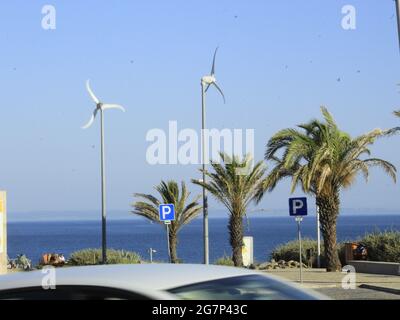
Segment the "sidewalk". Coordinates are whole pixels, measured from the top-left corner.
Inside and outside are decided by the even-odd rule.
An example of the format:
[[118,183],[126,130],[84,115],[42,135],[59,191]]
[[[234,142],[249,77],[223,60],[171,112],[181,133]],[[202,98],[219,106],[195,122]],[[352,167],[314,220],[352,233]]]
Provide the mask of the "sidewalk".
[[[395,276],[357,273],[356,276],[356,285],[357,289],[353,290],[346,290],[342,288],[342,280],[345,275],[339,272],[335,273],[329,273],[324,270],[326,269],[303,269],[303,287],[313,289],[335,299],[400,299],[400,276]],[[281,277],[294,282],[300,283],[299,269],[283,269],[279,270],[271,270],[265,272]]]

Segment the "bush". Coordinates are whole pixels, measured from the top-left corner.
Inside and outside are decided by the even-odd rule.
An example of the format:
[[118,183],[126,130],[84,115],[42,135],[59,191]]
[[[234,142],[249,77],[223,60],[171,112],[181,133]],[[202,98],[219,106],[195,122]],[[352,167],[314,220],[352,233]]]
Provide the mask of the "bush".
[[[363,244],[367,248],[368,254],[368,260],[372,261],[389,262],[395,262],[400,263],[400,231],[387,231],[383,232],[377,231],[366,235],[362,238],[354,242]],[[270,257],[276,261],[283,260],[288,261],[292,260],[297,261],[299,260],[299,244],[297,240],[279,246],[273,250]],[[313,249],[315,256],[317,251],[317,241],[310,239],[303,239],[302,243],[303,247],[302,258],[307,265],[307,256],[306,258],[307,249]],[[338,243],[338,252],[340,260],[343,266],[345,265],[345,247],[344,243]],[[321,244],[321,266],[324,267],[325,265],[324,248],[323,244]],[[314,268],[316,265],[316,257],[311,261]]]
[[226,255],[224,255],[224,256],[216,260],[214,264],[216,265],[225,266],[234,266],[234,264],[232,258]]
[[[281,260],[288,261],[292,260],[299,261],[299,244],[298,240],[295,240],[279,246],[273,250],[271,254],[271,258],[277,261]],[[315,256],[317,252],[317,241],[307,238],[304,239],[302,239],[302,259],[305,264],[308,260],[307,255],[307,250],[313,250]],[[321,244],[321,250],[323,253],[323,247]]]
[[25,256],[24,254],[19,254],[16,259],[9,259],[7,256],[7,265],[8,269],[15,269],[19,270],[28,271],[32,270],[32,261]]
[[359,242],[363,244],[367,248],[368,254],[368,260],[372,261],[391,262],[395,262],[400,263],[400,232],[396,231],[386,231],[384,232],[375,232],[370,234],[366,234]]
[[[97,265],[101,264],[102,258],[102,249],[85,249],[83,250],[77,251],[71,254],[68,264],[74,266]],[[122,250],[118,250],[109,249],[107,252],[107,264],[137,264],[141,263],[141,257],[136,253]]]
[[[299,262],[299,244],[298,240],[295,240],[279,246],[273,250],[270,257],[276,261],[284,260],[285,261],[289,261],[291,260]],[[317,241],[309,238],[303,238],[302,241],[302,259],[303,263],[308,264],[309,262],[307,255],[308,250],[313,250],[313,256],[311,257],[311,261],[312,267],[317,267],[317,253],[318,245]],[[344,244],[338,243],[338,253],[341,262],[344,266],[345,258]],[[324,246],[321,242],[321,258],[320,256],[321,267],[325,267],[325,263]]]

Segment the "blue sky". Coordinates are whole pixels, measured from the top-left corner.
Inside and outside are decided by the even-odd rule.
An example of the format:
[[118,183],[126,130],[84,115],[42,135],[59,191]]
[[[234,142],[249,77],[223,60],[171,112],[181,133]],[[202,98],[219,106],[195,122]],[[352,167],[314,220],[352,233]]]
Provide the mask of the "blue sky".
[[[108,112],[106,118],[108,209],[128,212],[133,192],[152,192],[152,187],[162,179],[189,180],[198,175],[197,166],[160,165],[155,167],[147,164],[145,156],[149,144],[145,139],[147,131],[154,128],[167,129],[169,120],[176,120],[180,129],[200,127],[200,77],[208,73],[214,48],[220,46],[216,76],[227,97],[225,106],[214,90],[208,94],[208,128],[255,128],[256,159],[261,161],[268,138],[279,129],[290,127],[318,116],[320,105],[326,105],[344,130],[356,135],[378,127],[387,128],[400,124],[390,113],[399,106],[399,58],[394,2],[390,0],[302,1],[161,1],[16,1],[0,2],[0,30],[1,52],[0,67],[1,127],[0,189],[8,190],[8,203],[10,213],[48,211],[53,212],[98,211],[100,206],[99,147],[98,121],[90,130],[79,129],[88,119],[94,107],[85,90],[84,83],[90,77],[95,92],[107,101],[120,103],[126,107],[128,113]],[[369,185],[360,180],[349,190],[342,193],[342,206],[346,208],[376,208],[398,210],[400,188],[379,171],[373,170]],[[400,136],[380,141],[373,149],[374,155],[387,159],[400,167]],[[285,208],[289,194],[288,183],[283,183],[261,203],[261,208]],[[54,5],[57,11],[57,30],[47,32],[41,28],[41,10],[44,4]],[[348,4],[355,6],[357,14],[357,30],[341,29],[342,7]],[[193,193],[200,193],[199,187],[191,186]]]

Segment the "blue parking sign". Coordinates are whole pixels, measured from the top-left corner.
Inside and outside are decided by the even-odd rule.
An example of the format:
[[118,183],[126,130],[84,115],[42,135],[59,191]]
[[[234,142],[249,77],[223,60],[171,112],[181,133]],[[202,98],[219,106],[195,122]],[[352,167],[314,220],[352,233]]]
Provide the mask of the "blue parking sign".
[[160,221],[164,221],[162,222],[169,221],[174,221],[175,219],[175,208],[173,204],[163,204],[159,206],[159,215]]
[[308,212],[307,205],[307,198],[303,197],[301,198],[290,198],[289,201],[289,210],[290,216],[307,216]]

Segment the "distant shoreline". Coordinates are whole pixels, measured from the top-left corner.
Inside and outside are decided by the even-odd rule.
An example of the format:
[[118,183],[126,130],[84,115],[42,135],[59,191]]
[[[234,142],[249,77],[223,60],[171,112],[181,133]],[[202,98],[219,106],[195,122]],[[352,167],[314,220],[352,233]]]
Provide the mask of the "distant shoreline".
[[[78,223],[95,222],[100,222],[100,215],[99,218],[95,217],[88,218],[84,219],[78,218],[64,218],[30,219],[16,219],[12,218],[7,221],[11,224],[18,223],[67,223],[74,222]],[[378,218],[379,216],[383,217],[400,216],[400,212],[392,212],[374,213],[345,213],[340,215],[339,217],[369,217],[373,216]],[[247,217],[250,219],[275,219],[290,218],[289,216],[280,213],[275,215],[271,214],[252,214]],[[134,216],[128,217],[109,217],[107,221],[130,221],[134,220],[139,221],[146,221],[146,219],[144,218]],[[228,215],[222,215],[220,214],[216,216],[209,215],[209,220],[224,220],[228,219]],[[310,219],[314,219],[316,214],[312,213],[307,217]],[[202,216],[201,215],[194,220],[201,220]]]

